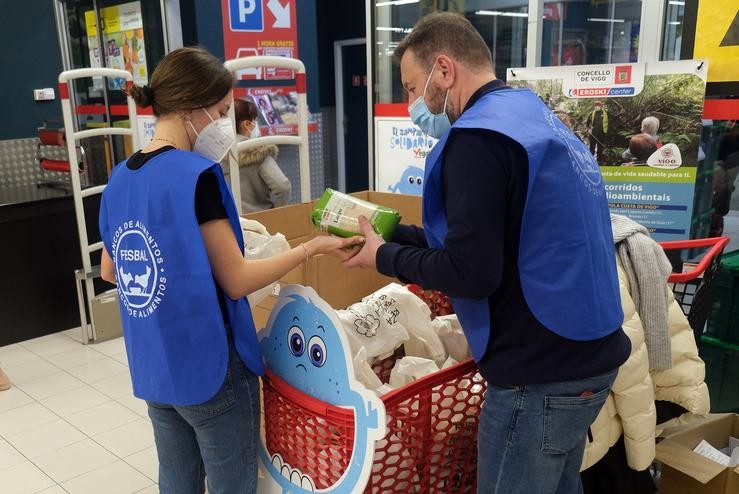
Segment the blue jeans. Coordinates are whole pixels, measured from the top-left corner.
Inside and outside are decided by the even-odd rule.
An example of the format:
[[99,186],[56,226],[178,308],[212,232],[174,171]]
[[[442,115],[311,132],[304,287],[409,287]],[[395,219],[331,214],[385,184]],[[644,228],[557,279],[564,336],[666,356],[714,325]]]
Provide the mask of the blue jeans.
[[159,482],[160,494],[200,494],[204,492],[206,474],[209,494],[228,494],[255,493],[257,484],[257,458],[260,424],[260,395],[258,378],[247,370],[231,343],[229,365],[222,388],[207,402],[192,406],[177,406],[148,402],[148,411],[153,427],[159,462]]
[[602,375],[576,381],[508,387],[489,385],[481,413],[478,437],[478,462],[477,477],[478,493],[493,494],[549,494],[582,494],[582,486],[579,473],[588,429],[597,416],[609,393],[618,370],[614,370]]

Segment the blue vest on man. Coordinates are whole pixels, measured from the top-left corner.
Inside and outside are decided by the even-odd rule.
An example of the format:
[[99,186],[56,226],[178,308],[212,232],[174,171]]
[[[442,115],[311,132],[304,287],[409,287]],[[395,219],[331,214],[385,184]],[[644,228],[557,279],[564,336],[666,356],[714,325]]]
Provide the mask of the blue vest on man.
[[[531,91],[524,89],[500,89],[486,94],[460,116],[427,157],[423,197],[423,223],[429,247],[442,248],[448,231],[441,180],[443,151],[450,134],[461,128],[487,129],[503,134],[521,144],[528,155],[528,186],[520,236],[518,267],[523,293],[530,310],[540,323],[556,334],[572,340],[587,341],[602,338],[619,328],[623,321],[609,214],[602,177],[596,161],[584,145]],[[470,345],[473,356],[477,362],[485,355],[491,329],[489,299],[453,298],[453,304]]]
[[[195,212],[195,190],[198,179],[205,170],[212,170],[217,178],[226,211],[240,249],[244,247],[238,216],[232,197],[218,165],[198,154],[177,150],[171,150],[151,159],[141,169],[131,170],[123,162],[114,169],[103,195],[100,214],[100,229],[105,246],[115,263],[123,329],[135,395],[143,399],[175,405],[190,405],[202,403],[213,397],[223,384],[228,364],[229,352],[224,319],[219,306],[215,283]],[[232,329],[237,351],[250,370],[257,375],[263,374],[263,366],[250,307],[245,297],[234,301],[224,294],[227,317]]]

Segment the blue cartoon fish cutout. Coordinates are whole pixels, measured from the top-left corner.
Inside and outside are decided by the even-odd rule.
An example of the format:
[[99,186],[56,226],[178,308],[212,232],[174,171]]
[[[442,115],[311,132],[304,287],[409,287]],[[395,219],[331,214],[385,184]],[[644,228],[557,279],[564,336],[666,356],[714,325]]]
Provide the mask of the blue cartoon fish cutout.
[[422,195],[423,189],[424,170],[416,166],[408,166],[403,172],[399,182],[392,186],[388,186],[389,192],[415,195]]
[[312,492],[338,494],[363,492],[370,476],[374,454],[375,442],[383,438],[386,432],[386,419],[384,405],[380,399],[356,380],[349,346],[335,311],[309,287],[290,285],[281,290],[279,299],[272,311],[266,328],[262,331],[260,345],[267,368],[293,387],[324,402],[354,410],[354,445],[351,458],[342,476],[331,486],[325,489],[315,489],[313,480],[284,462],[279,454],[269,452],[264,444],[260,445],[259,455],[262,469],[267,477],[259,480],[259,493],[303,494]]

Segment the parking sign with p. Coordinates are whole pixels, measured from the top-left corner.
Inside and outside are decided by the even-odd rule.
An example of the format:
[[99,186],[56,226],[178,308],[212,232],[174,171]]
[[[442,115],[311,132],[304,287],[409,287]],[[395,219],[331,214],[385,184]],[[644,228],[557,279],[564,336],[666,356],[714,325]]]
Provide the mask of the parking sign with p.
[[229,0],[229,9],[230,27],[232,31],[264,31],[264,16],[262,0]]

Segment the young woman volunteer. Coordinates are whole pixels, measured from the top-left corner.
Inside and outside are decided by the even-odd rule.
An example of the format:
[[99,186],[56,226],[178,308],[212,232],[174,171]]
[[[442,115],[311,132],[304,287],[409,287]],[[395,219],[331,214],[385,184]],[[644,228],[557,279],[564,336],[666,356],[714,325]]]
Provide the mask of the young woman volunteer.
[[256,450],[260,425],[258,376],[263,370],[256,332],[245,295],[273,282],[315,254],[331,254],[343,259],[350,257],[359,238],[316,237],[279,256],[262,260],[245,260],[237,213],[218,164],[235,140],[227,113],[232,102],[233,77],[214,56],[199,48],[182,48],[169,53],[156,67],[149,86],[133,86],[129,93],[140,107],[152,107],[157,120],[153,141],[114,169],[102,198],[99,223],[104,245],[101,263],[102,278],[118,284],[124,333],[135,395],[148,403],[160,463],[159,484],[162,494],[203,493],[206,474],[210,494],[236,494],[256,491],[257,473]]

